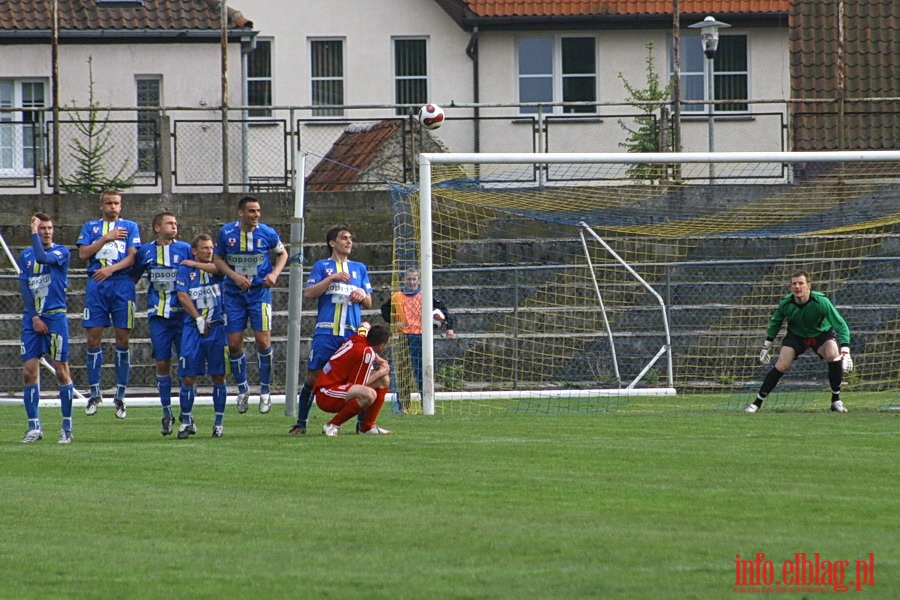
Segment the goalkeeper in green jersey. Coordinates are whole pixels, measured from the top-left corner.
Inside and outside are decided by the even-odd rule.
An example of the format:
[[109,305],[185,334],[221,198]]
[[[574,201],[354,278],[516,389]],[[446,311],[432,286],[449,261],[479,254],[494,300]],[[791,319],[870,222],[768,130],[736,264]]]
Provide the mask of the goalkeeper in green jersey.
[[768,365],[771,359],[771,346],[783,324],[787,321],[787,330],[775,365],[766,376],[758,392],[756,400],[745,408],[746,413],[756,413],[766,398],[796,358],[811,348],[828,364],[828,378],[831,389],[831,410],[840,413],[848,412],[840,398],[843,373],[852,371],[853,365],[849,350],[850,332],[846,322],[828,298],[822,293],[812,291],[810,275],[805,271],[796,271],[791,278],[791,293],[782,298],[768,325],[766,338],[758,358],[763,365]]

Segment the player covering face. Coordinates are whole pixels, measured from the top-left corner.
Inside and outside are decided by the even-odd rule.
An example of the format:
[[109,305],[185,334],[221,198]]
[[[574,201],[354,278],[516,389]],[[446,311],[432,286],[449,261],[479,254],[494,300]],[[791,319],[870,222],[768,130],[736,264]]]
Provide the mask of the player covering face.
[[357,333],[344,342],[332,356],[316,380],[314,391],[316,402],[321,410],[337,414],[323,426],[323,434],[330,437],[338,436],[341,424],[362,413],[359,434],[389,434],[393,432],[376,426],[376,421],[384,401],[389,383],[390,365],[380,355],[388,345],[390,334],[387,327],[379,325],[369,328],[368,323],[364,322]]

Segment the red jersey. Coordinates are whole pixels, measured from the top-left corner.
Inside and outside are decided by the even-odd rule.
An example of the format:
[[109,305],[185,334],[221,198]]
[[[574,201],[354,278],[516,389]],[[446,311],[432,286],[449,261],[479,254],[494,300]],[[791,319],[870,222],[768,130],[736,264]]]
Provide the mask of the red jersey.
[[316,380],[314,389],[327,388],[348,384],[354,384],[365,385],[370,373],[373,369],[377,353],[369,344],[366,337],[359,334],[355,334],[340,346],[329,360]]

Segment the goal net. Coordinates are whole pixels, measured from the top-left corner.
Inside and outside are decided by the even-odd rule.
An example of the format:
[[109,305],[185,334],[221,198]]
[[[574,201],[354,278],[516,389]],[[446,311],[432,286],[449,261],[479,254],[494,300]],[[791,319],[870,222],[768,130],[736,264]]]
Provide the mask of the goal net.
[[[421,268],[423,319],[423,412],[443,411],[458,399],[490,405],[497,398],[517,399],[516,410],[611,410],[638,393],[666,396],[679,392],[716,391],[741,397],[755,391],[766,371],[756,360],[768,320],[795,270],[810,271],[814,288],[829,295],[850,324],[856,368],[847,379],[847,390],[900,389],[900,206],[900,152],[661,154],[421,154],[418,190],[394,192],[394,286],[398,290],[405,268]],[[823,393],[826,373],[807,352],[768,401],[805,386]],[[454,316],[456,336],[449,340],[431,326],[431,302],[438,297]],[[408,372],[402,345],[393,344],[397,373]],[[400,376],[401,394],[417,394],[411,376]]]

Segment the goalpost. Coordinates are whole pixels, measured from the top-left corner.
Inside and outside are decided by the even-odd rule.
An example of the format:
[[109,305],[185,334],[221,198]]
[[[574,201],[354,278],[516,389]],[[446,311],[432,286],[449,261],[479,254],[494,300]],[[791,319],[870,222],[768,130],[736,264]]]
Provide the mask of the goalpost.
[[[515,398],[567,403],[590,410],[583,399],[674,395],[676,389],[722,391],[759,376],[759,366],[753,359],[776,301],[785,294],[789,273],[801,268],[814,272],[815,288],[835,296],[839,307],[856,302],[848,311],[855,342],[854,354],[867,384],[890,388],[900,384],[895,366],[900,360],[900,299],[895,284],[862,302],[852,291],[868,279],[897,284],[900,162],[900,151],[599,154],[421,153],[419,191],[403,201],[408,209],[403,228],[413,239],[395,239],[395,267],[420,266],[422,291],[423,371],[422,410],[434,415],[436,400]],[[430,305],[437,291],[459,321],[456,341],[441,341],[440,366],[436,366]]]

